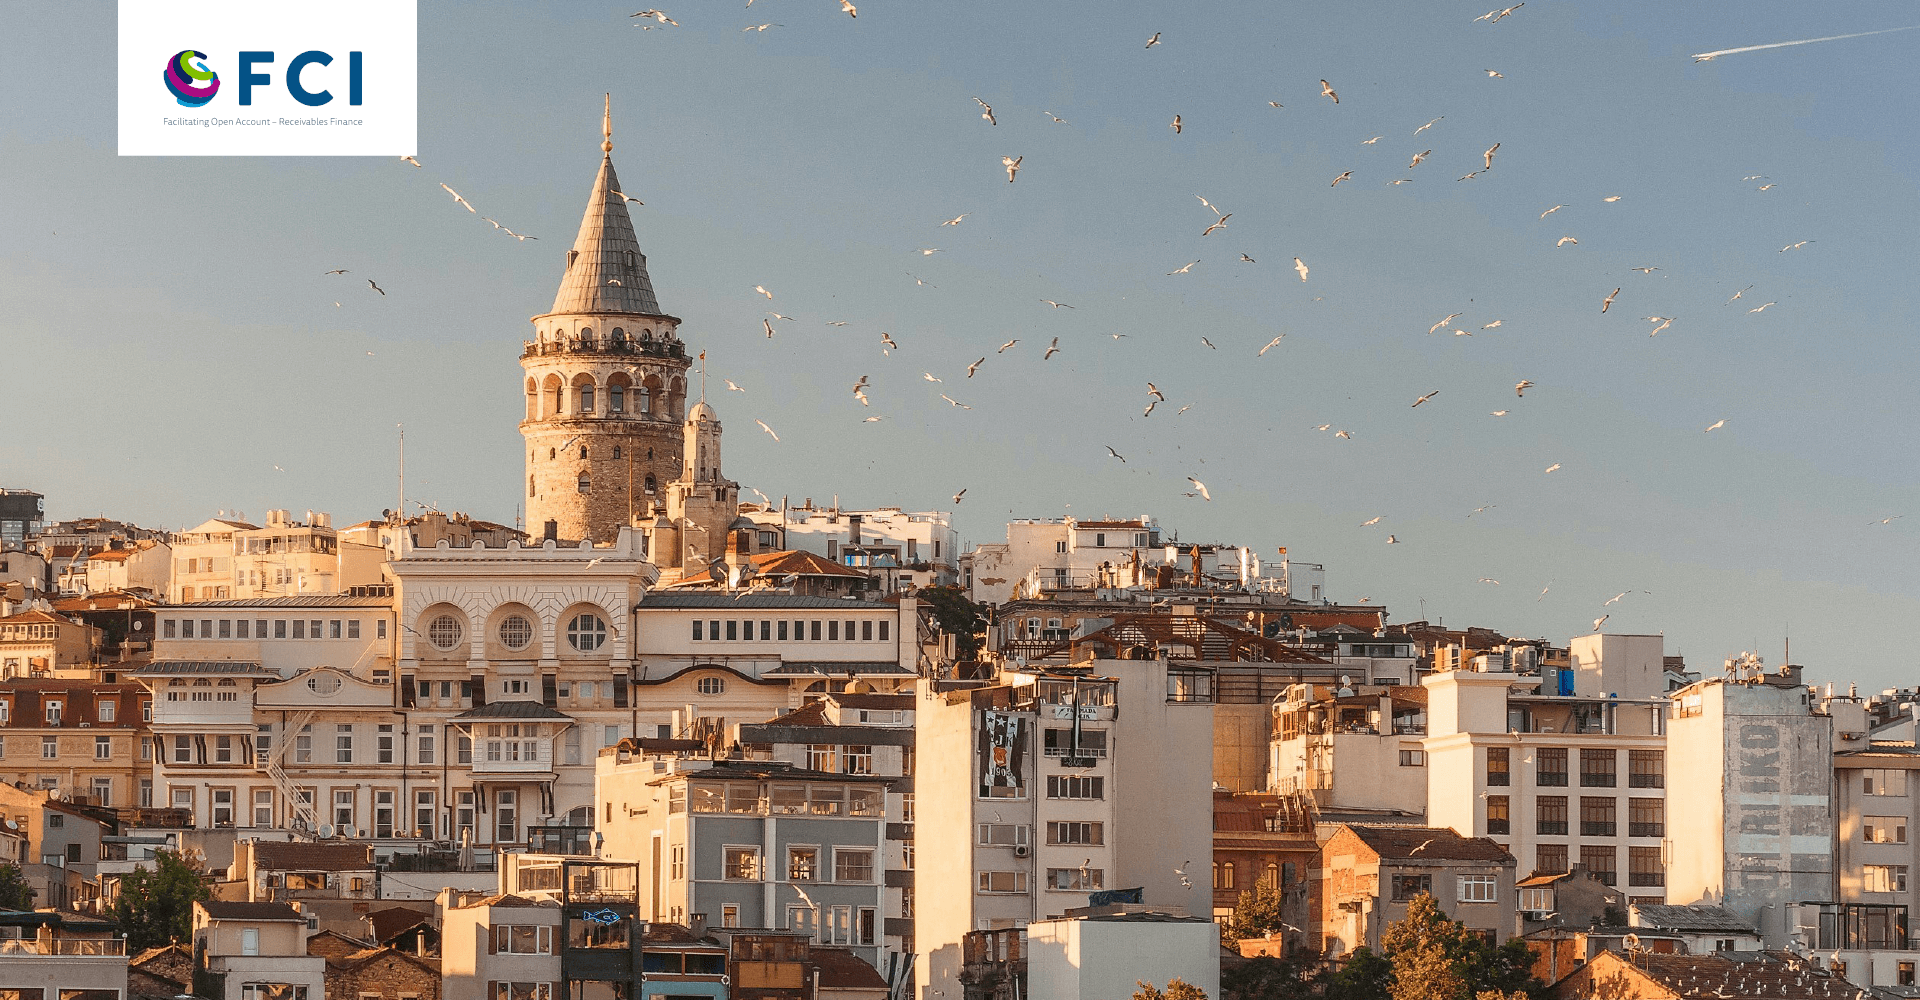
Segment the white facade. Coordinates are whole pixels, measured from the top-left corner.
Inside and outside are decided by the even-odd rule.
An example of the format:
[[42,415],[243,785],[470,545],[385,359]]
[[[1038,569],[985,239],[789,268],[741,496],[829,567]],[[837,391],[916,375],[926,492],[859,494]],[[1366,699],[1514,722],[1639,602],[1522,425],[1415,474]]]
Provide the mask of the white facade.
[[743,508],[741,514],[753,522],[763,537],[758,540],[761,548],[803,550],[858,569],[882,579],[886,590],[952,585],[958,581],[958,534],[951,524],[951,513],[942,511],[908,512],[896,507],[867,509],[813,508],[810,502],[802,508]]
[[1154,914],[1121,914],[1110,916],[1060,918],[1035,921],[1027,927],[1027,995],[1052,1000],[1122,1000],[1135,994],[1138,981],[1163,989],[1176,978],[1200,989],[1208,997],[1219,996],[1220,963],[1219,926],[1205,918],[1176,919]]

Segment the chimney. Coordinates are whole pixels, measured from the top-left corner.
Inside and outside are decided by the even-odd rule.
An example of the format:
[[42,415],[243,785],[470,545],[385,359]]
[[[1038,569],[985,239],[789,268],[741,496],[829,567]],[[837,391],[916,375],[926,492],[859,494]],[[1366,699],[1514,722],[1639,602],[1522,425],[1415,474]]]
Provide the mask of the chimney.
[[848,518],[849,522],[849,544],[856,547],[862,544],[861,530],[862,526],[862,514],[850,514]]
[[705,913],[694,913],[689,915],[688,922],[688,928],[694,938],[698,939],[706,937],[707,917]]

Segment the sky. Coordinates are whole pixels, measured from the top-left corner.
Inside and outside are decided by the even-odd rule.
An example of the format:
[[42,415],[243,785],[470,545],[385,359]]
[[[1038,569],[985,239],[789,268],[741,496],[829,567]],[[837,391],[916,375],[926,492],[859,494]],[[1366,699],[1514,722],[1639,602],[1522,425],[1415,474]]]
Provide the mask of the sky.
[[[730,477],[775,497],[950,512],[965,542],[999,541],[1009,517],[1155,516],[1167,533],[1325,564],[1330,597],[1560,642],[1590,630],[1660,634],[1696,670],[1752,648],[1777,665],[1786,636],[1812,679],[1877,690],[1911,678],[1899,630],[1920,619],[1920,503],[1912,386],[1919,382],[1912,235],[1920,218],[1920,30],[1694,60],[1691,52],[1920,24],[1910,4],[1529,2],[1495,23],[1481,0],[1413,4],[862,2],[851,19],[831,0],[685,1],[644,32],[625,6],[421,2],[419,169],[391,158],[119,158],[115,152],[114,6],[104,3],[0,6],[7,34],[84,72],[0,106],[0,402],[0,485],[45,493],[52,518],[102,514],[156,527],[187,528],[222,510],[323,509],[344,525],[395,505],[396,428],[406,426],[407,497],[510,524],[522,499],[520,346],[551,301],[598,162],[603,93],[613,93],[614,155],[657,294],[690,347],[707,351]],[[445,197],[444,181],[486,214],[538,240],[510,240]],[[1149,380],[1167,399],[1144,416]],[[871,409],[850,395],[865,374]],[[1000,158],[1024,157],[1010,184]]]

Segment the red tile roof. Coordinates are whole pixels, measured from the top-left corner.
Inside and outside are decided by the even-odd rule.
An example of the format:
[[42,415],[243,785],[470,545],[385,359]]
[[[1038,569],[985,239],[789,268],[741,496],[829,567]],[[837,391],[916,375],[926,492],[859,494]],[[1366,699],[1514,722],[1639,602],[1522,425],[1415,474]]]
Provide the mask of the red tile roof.
[[755,555],[750,558],[761,575],[786,575],[840,577],[866,579],[865,574],[812,553],[801,550],[788,550]]
[[1489,838],[1463,837],[1450,828],[1408,827],[1385,827],[1348,824],[1347,828],[1382,859],[1407,860],[1446,860],[1503,863],[1513,863],[1514,857]]
[[817,982],[820,987],[843,989],[888,989],[888,984],[874,967],[848,949],[812,947],[809,955],[818,972]]

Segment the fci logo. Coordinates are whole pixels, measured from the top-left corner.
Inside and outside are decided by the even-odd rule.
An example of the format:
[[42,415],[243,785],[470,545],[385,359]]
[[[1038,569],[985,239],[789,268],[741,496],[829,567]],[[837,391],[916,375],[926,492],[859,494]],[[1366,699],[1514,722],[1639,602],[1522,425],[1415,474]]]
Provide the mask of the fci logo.
[[[207,66],[205,53],[189,49],[169,57],[163,76],[165,86],[181,106],[192,108],[204,107],[220,92],[221,82],[219,75]],[[311,66],[327,68],[336,60],[328,53],[317,49],[300,52],[287,64],[284,81],[288,94],[301,105],[315,107],[329,104],[335,96],[327,89],[310,90],[302,74]],[[255,51],[238,52],[238,105],[252,106],[254,87],[272,86],[272,73],[267,70],[276,60],[274,51]],[[353,106],[363,105],[363,52],[350,51],[347,62],[348,103]]]

